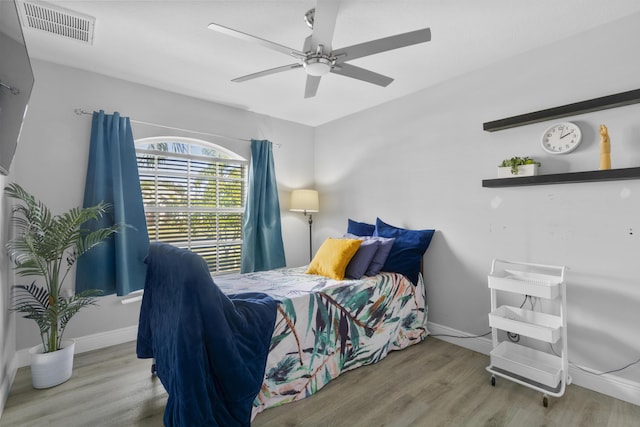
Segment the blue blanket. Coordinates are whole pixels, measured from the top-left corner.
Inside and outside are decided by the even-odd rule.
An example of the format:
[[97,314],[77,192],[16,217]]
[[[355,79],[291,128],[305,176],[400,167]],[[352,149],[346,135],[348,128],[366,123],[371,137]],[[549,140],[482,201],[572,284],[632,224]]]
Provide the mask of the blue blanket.
[[248,293],[225,296],[212,279],[205,261],[195,253],[166,244],[152,242],[147,259],[147,274],[140,315],[137,344],[137,357],[142,358],[155,358],[157,374],[169,395],[163,420],[166,426],[250,426],[252,404],[263,382],[265,366],[276,315],[277,301],[262,293]]

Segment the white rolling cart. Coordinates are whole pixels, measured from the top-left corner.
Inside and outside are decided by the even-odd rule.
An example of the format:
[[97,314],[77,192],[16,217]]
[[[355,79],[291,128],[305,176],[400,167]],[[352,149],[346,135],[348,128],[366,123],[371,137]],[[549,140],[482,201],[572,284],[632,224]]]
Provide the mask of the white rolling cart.
[[[491,374],[491,385],[496,386],[496,376],[504,378],[542,392],[544,406],[548,407],[548,396],[561,397],[571,380],[568,374],[566,300],[566,289],[564,280],[566,267],[518,262],[494,259],[488,281],[491,294],[491,311],[489,315],[489,323],[492,330],[493,349],[490,353],[490,365],[486,368]],[[498,305],[498,292],[503,292],[522,295],[525,299],[521,306]],[[533,338],[527,345],[505,339],[500,340],[500,330],[523,337]],[[528,299],[532,309],[525,308]]]

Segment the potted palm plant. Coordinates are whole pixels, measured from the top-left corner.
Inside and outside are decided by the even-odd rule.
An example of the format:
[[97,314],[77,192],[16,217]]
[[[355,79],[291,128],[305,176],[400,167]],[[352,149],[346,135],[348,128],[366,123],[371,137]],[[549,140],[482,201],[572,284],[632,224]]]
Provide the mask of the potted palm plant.
[[13,309],[23,314],[24,318],[34,320],[39,327],[42,343],[30,350],[33,388],[48,388],[66,381],[71,378],[75,340],[62,340],[65,329],[72,317],[83,307],[97,304],[96,298],[101,292],[97,290],[89,290],[76,294],[64,290],[63,285],[76,259],[118,230],[119,225],[87,232],[81,228],[85,222],[97,219],[105,215],[109,206],[102,202],[95,206],[84,208],[74,208],[63,214],[54,216],[47,207],[17,184],[13,183],[5,187],[5,195],[17,200],[12,213],[15,237],[6,244],[10,257],[15,263],[16,276],[40,277],[44,283],[40,286],[35,279],[30,285],[13,285],[15,291]]

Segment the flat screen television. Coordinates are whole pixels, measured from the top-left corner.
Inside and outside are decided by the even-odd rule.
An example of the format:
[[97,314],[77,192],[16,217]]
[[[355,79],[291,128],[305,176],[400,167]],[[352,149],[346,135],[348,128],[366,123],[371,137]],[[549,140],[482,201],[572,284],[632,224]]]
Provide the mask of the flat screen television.
[[9,171],[20,135],[29,100],[34,83],[34,77],[21,26],[16,3],[14,0],[0,0],[0,173],[7,175]]

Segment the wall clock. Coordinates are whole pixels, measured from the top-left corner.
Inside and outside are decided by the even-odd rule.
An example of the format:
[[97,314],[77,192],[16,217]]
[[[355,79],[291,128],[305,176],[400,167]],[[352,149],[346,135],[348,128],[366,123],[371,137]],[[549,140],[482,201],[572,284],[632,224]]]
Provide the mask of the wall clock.
[[542,136],[541,141],[542,148],[547,152],[553,154],[566,154],[576,149],[580,143],[582,138],[582,134],[580,129],[575,123],[569,122],[561,122],[553,125],[546,129]]

